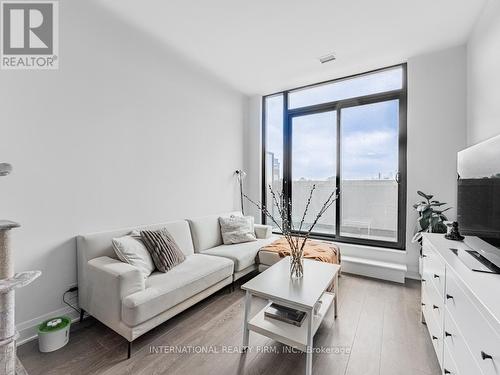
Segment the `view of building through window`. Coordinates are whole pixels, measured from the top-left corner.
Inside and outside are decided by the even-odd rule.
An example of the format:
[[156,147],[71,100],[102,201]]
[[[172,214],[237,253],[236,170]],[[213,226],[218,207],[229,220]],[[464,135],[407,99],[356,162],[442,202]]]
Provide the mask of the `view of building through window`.
[[[265,97],[265,186],[271,185],[275,191],[281,191],[284,182],[290,183],[291,188],[285,190],[285,196],[292,201],[291,219],[296,225],[300,221],[312,185],[316,185],[316,191],[306,219],[306,226],[311,223],[322,204],[333,189],[338,188],[340,193],[339,199],[320,220],[315,230],[316,234],[350,242],[360,239],[366,241],[397,243],[400,221],[401,177],[404,171],[401,158],[400,141],[403,126],[401,116],[405,94],[403,65],[377,72]],[[265,198],[269,209],[272,201],[268,192]],[[289,108],[284,108],[286,98]]]

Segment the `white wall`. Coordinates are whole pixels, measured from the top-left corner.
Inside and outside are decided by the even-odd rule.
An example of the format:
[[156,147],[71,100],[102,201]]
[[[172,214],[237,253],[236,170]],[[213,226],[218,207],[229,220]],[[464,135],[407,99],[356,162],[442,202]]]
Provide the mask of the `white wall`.
[[39,269],[44,273],[40,279],[17,293],[16,322],[25,328],[26,322],[61,308],[61,294],[76,281],[75,234],[156,222],[231,210],[238,207],[238,194],[233,172],[243,166],[243,131],[246,97],[221,83],[181,58],[167,46],[131,27],[92,1],[60,3],[60,71],[0,71],[0,160],[14,164],[14,174],[0,179],[0,197],[1,217],[21,222],[22,227],[13,231],[16,271]]
[[500,134],[500,18],[500,0],[490,0],[487,4],[471,35],[467,46],[468,68],[468,117],[467,140],[469,145],[474,144]]
[[[408,194],[407,217],[407,263],[409,273],[415,273],[418,269],[418,246],[411,243],[417,215],[412,206],[418,199],[417,190],[434,194],[435,198],[456,207],[456,153],[466,147],[466,52],[465,45],[445,50],[414,57],[408,60],[408,146],[407,152],[408,164],[407,190]],[[447,213],[450,219],[456,218],[456,210],[454,209]]]

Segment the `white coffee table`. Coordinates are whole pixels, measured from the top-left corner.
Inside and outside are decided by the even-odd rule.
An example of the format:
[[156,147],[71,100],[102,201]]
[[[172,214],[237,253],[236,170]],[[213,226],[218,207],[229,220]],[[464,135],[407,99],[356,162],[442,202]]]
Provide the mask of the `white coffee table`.
[[[243,285],[242,287],[246,292],[244,320],[243,347],[245,351],[248,347],[249,341],[249,330],[253,331],[300,350],[306,352],[306,375],[312,375],[312,364],[313,338],[328,310],[333,302],[335,319],[337,314],[338,285],[339,265],[304,259],[304,276],[299,279],[290,279],[290,259],[286,257]],[[264,311],[271,302],[306,312],[307,316],[300,327],[273,319],[265,318]],[[269,300],[269,304],[249,320],[249,316],[252,295]],[[333,280],[334,284],[334,293],[326,292]],[[323,302],[315,315],[314,308],[319,301]]]

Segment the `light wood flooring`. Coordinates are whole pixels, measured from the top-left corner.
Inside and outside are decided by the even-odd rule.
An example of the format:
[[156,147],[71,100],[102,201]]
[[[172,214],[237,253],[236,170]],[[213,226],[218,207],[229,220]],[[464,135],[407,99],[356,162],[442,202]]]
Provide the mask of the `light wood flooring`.
[[[47,374],[95,374],[118,375],[128,374],[141,375],[157,374],[216,375],[251,374],[286,375],[303,374],[305,367],[305,353],[290,353],[285,346],[252,332],[250,336],[251,351],[246,354],[230,353],[241,345],[244,293],[238,287],[231,294],[226,288],[142,336],[134,342],[132,359],[126,360],[127,343],[125,339],[91,317],[73,325],[70,340],[67,346],[55,352],[45,354],[39,353],[36,340],[18,347],[18,354],[30,375]],[[322,347],[331,352],[314,354],[313,373],[317,375],[436,375],[441,373],[425,325],[420,323],[420,284],[414,280],[402,285],[344,274],[340,279],[339,310],[337,321],[333,319],[333,311],[329,312],[314,338],[314,347]],[[265,305],[265,301],[253,298],[253,313]],[[181,352],[190,350],[198,353]]]

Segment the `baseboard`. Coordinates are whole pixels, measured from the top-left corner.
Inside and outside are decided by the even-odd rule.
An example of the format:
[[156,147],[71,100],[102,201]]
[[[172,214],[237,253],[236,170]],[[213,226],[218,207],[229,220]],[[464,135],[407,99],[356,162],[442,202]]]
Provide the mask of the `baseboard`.
[[25,343],[33,340],[37,338],[37,329],[40,324],[46,320],[55,317],[63,315],[69,317],[73,323],[79,319],[79,314],[73,309],[69,307],[65,307],[24,322],[17,324],[16,327],[19,333],[19,336],[16,342],[17,346],[21,345]]
[[406,274],[406,278],[416,280],[421,280],[421,277],[418,271],[414,271],[408,270]]
[[395,282],[400,283],[404,283],[407,270],[406,265],[395,263],[372,260],[348,256],[344,256],[342,259],[342,271],[347,273],[360,275]]

